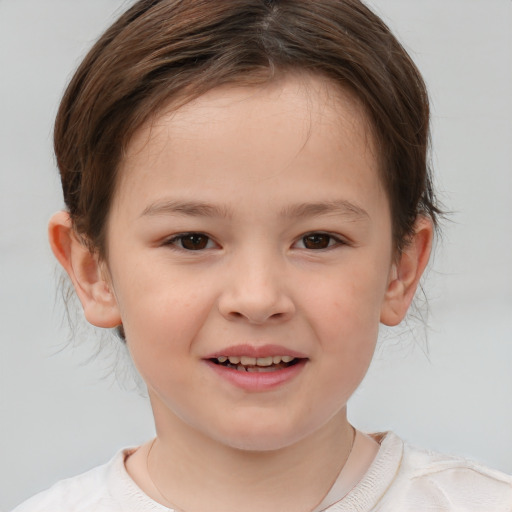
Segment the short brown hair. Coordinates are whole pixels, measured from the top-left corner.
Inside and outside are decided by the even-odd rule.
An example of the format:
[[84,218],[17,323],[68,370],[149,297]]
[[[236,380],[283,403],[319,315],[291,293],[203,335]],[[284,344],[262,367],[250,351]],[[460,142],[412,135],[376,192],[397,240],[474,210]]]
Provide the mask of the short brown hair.
[[54,143],[65,200],[75,229],[103,256],[105,248],[105,226],[116,183],[116,175],[123,152],[135,131],[171,101],[184,94],[190,99],[222,84],[271,80],[279,70],[301,70],[322,75],[341,88],[348,88],[355,94],[366,110],[378,149],[383,183],[390,202],[395,246],[399,249],[407,239],[419,214],[430,216],[435,225],[439,210],[436,205],[428,162],[429,128],[429,102],[425,85],[419,72],[407,53],[380,18],[357,0],[139,0],[110,27],[89,52],[76,72],[63,97],[55,124]]

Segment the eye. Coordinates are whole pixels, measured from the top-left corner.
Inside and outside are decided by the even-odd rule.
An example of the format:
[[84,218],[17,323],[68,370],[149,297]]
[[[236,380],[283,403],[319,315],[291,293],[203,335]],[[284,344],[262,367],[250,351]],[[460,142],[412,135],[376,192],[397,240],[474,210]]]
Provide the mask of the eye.
[[307,234],[300,239],[298,243],[300,248],[304,248],[310,250],[318,250],[327,249],[334,246],[344,244],[344,242],[338,238],[332,235],[326,233],[319,232],[315,233],[311,233]]
[[189,251],[199,251],[207,249],[213,248],[215,245],[211,238],[206,235],[202,233],[186,233],[175,236],[166,242],[166,245],[176,246],[177,247]]

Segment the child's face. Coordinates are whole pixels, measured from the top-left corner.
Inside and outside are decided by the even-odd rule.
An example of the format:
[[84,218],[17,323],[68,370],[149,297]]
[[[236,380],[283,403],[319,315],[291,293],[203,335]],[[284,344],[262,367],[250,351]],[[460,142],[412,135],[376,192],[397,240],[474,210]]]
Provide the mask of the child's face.
[[[385,311],[394,262],[389,205],[379,178],[376,158],[360,107],[350,98],[318,79],[290,77],[269,85],[247,88],[228,86],[214,90],[140,131],[127,150],[108,225],[108,268],[131,354],[150,391],[158,428],[165,423],[190,427],[211,439],[233,447],[261,450],[280,448],[320,431],[322,426],[345,415],[345,404],[366,373],[374,350],[380,320]],[[288,356],[280,364],[248,373],[220,364],[229,355],[236,368],[236,357],[261,357],[260,365],[269,364],[269,357]],[[283,369],[291,357],[298,357],[298,363]]]

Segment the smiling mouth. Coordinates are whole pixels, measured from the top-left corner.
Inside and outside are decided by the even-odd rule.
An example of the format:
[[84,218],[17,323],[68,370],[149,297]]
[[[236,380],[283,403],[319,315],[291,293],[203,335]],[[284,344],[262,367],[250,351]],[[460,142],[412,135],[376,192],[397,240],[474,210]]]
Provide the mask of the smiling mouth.
[[209,360],[217,365],[243,372],[274,372],[294,365],[301,361],[302,359],[289,356],[272,356],[255,358],[246,356],[220,356]]

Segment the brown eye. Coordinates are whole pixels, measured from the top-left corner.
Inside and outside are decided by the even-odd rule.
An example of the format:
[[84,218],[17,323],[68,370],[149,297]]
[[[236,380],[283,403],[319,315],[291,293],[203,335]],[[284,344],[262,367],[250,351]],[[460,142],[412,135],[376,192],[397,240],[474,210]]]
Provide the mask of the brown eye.
[[333,237],[329,235],[320,233],[311,234],[303,237],[302,241],[306,249],[325,249],[332,245]]
[[174,241],[178,244],[184,249],[192,251],[202,250],[208,248],[210,241],[209,237],[203,234],[197,233],[190,233],[192,234],[181,235]]

